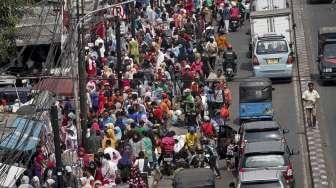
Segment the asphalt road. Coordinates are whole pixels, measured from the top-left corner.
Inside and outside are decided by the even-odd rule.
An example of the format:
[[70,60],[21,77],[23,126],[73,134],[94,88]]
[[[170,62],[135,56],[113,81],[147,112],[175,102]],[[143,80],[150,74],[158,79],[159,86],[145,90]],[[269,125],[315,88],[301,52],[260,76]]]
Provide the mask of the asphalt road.
[[[302,156],[303,152],[301,152],[302,144],[299,139],[302,132],[299,128],[298,121],[297,110],[298,99],[295,91],[297,88],[295,81],[289,82],[278,82],[278,81],[272,84],[274,89],[273,94],[273,104],[275,112],[275,117],[282,127],[288,129],[290,131],[286,136],[290,148],[293,148],[296,154],[291,157],[291,161],[293,166],[296,180],[296,187],[301,188],[305,187],[303,181],[305,177],[305,172],[302,161]],[[239,115],[238,100],[239,95],[238,94],[239,79],[253,76],[251,64],[251,59],[246,58],[246,54],[248,50],[249,36],[245,34],[248,30],[249,23],[246,23],[238,32],[230,33],[228,36],[231,43],[238,56],[239,67],[237,76],[229,85],[233,95],[233,103],[231,109],[231,118],[233,127],[238,128],[237,121]],[[221,179],[217,180],[217,185],[224,188],[228,187],[229,182],[233,180],[233,178],[229,173],[224,173]],[[171,187],[171,181],[165,176],[161,182],[160,181],[159,187]]]
[[[286,135],[288,143],[290,148],[293,148],[296,154],[291,157],[291,161],[293,165],[296,181],[296,188],[304,188],[303,179],[305,178],[302,163],[302,156],[303,152],[301,152],[302,145],[299,140],[301,132],[298,127],[297,106],[297,99],[296,95],[294,91],[297,87],[293,81],[289,83],[287,82],[275,81],[273,84],[274,91],[273,92],[273,103],[275,114],[275,118],[280,124],[283,128],[289,129],[290,132]],[[239,30],[241,31],[234,33],[230,33],[230,41],[234,49],[238,54],[239,68],[237,78],[232,82],[229,85],[232,91],[234,100],[232,107],[232,118],[237,119],[239,115],[238,100],[238,92],[239,78],[244,78],[248,77],[253,76],[252,68],[251,63],[251,59],[246,58],[246,54],[248,50],[249,37],[246,33],[248,29],[248,24],[246,23],[244,27]]]
[[[331,180],[333,185],[336,185],[336,179],[334,178],[336,175],[335,169],[336,163],[334,160],[336,157],[336,139],[335,135],[336,131],[335,121],[336,123],[335,108],[336,84],[334,83],[327,84],[326,86],[322,86],[317,80],[316,82],[316,87],[321,97],[320,103],[319,124],[323,135],[321,136],[325,138],[325,148],[327,163],[329,167],[329,176]],[[311,54],[309,58],[311,62],[311,71],[314,78],[318,78],[317,67],[315,61],[317,57],[317,33],[319,28],[323,26],[336,26],[336,4],[310,4],[306,3],[304,6],[304,11],[305,17],[304,24],[304,28],[307,33],[305,33],[308,49],[308,54]]]

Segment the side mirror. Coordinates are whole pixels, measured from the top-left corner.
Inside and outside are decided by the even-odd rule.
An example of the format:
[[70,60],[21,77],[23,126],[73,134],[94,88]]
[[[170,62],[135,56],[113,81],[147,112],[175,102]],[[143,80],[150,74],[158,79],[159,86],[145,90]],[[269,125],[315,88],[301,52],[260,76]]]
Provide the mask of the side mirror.
[[286,134],[290,132],[289,129],[283,129],[283,134]]
[[320,62],[323,57],[323,55],[319,55],[317,58],[317,62]]

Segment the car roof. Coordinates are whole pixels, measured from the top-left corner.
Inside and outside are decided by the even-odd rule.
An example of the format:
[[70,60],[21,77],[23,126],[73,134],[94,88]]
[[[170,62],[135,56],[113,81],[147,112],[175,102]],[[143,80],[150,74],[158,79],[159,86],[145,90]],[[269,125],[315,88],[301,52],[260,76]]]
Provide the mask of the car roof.
[[283,142],[279,141],[266,141],[262,142],[257,142],[247,143],[244,153],[245,154],[251,154],[268,153],[272,153],[285,152],[285,145]]
[[253,77],[249,77],[251,78],[247,78],[241,79],[240,83],[240,87],[250,87],[267,86],[271,86],[272,84],[271,80],[269,78]]
[[275,121],[257,121],[253,122],[248,122],[243,125],[244,126],[244,130],[246,131],[259,130],[275,129],[279,129],[280,128],[279,124]]
[[336,33],[336,27],[321,27],[319,30],[319,34],[334,33]]
[[248,182],[252,182],[269,181],[273,181],[280,180],[281,176],[281,171],[275,170],[256,170],[254,171],[249,171],[240,173],[239,180],[240,178],[240,181],[245,183]]
[[274,33],[269,33],[262,35],[258,36],[258,40],[264,41],[265,40],[279,40],[284,39],[286,38],[282,35],[281,35]]

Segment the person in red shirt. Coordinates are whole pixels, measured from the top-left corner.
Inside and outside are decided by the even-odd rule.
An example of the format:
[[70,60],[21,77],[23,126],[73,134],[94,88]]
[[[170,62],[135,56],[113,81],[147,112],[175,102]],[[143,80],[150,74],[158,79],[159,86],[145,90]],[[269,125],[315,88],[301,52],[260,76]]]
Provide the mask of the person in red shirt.
[[152,102],[152,105],[151,103],[153,110],[153,116],[155,120],[161,123],[163,123],[164,111],[156,102]]
[[210,122],[210,118],[207,116],[204,117],[204,122],[201,126],[201,132],[203,136],[210,138],[212,138],[216,136],[216,131],[214,125]]

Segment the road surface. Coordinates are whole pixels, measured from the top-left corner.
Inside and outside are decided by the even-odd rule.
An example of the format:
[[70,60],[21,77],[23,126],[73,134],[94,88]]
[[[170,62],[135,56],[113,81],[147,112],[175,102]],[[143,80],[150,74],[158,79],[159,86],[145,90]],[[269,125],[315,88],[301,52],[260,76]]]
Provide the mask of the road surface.
[[[297,95],[295,91],[297,88],[295,81],[289,82],[281,82],[277,81],[273,83],[274,92],[273,90],[273,103],[275,114],[275,118],[280,124],[283,128],[287,128],[290,132],[286,135],[288,142],[290,148],[293,148],[296,154],[291,157],[291,161],[293,165],[296,181],[296,188],[304,188],[303,180],[304,180],[306,171],[303,170],[302,161],[302,144],[299,139],[302,135],[302,131],[299,129],[297,112],[298,114],[297,103]],[[238,103],[238,92],[239,78],[245,78],[253,75],[251,63],[251,59],[246,58],[246,54],[249,48],[248,46],[249,36],[245,34],[248,30],[247,24],[238,32],[230,34],[231,42],[234,49],[238,54],[239,69],[238,72],[238,78],[229,84],[232,90],[234,98],[233,107],[232,112],[233,118],[237,119],[239,114]],[[293,78],[294,81],[297,78]]]
[[[329,175],[331,182],[331,187],[336,184],[336,179],[334,178],[336,175],[335,169],[336,163],[333,159],[336,159],[336,135],[335,137],[336,130],[335,121],[336,123],[335,109],[336,85],[335,83],[330,83],[325,86],[319,85],[321,84],[316,80],[316,87],[321,96],[320,105],[319,122],[320,128],[322,132],[322,136],[324,139],[324,147],[326,155],[327,161],[327,166],[332,168],[326,169],[329,171]],[[305,16],[304,23],[305,34],[308,48],[309,59],[311,63],[311,73],[314,78],[318,78],[317,67],[315,61],[317,57],[317,33],[319,28],[323,26],[336,26],[336,4],[310,4],[306,3],[304,6],[304,12]]]

